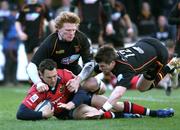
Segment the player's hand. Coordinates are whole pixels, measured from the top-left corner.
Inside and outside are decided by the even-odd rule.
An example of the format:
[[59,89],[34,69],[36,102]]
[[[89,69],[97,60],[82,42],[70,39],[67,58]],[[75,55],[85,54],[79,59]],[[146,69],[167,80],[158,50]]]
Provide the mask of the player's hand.
[[134,32],[133,27],[132,29],[131,27],[127,29],[127,33],[129,37],[133,37],[134,36]]
[[49,89],[48,85],[42,82],[38,82],[40,83],[37,83],[37,87],[36,88],[38,92],[42,92],[50,90]]
[[28,37],[26,33],[22,32],[19,34],[19,36],[20,40],[24,41],[28,39]]
[[54,114],[54,107],[52,108],[47,105],[48,106],[45,106],[43,111],[42,112],[42,116],[45,118],[49,118],[53,116]]
[[106,26],[106,33],[107,35],[111,35],[115,32],[114,31],[112,23],[108,23]]
[[57,107],[59,108],[63,108],[69,110],[73,109],[74,107],[75,109],[75,104],[74,103],[70,101],[71,102],[66,103],[68,104],[62,103],[57,103]]
[[102,116],[104,112],[100,110],[96,109],[93,109],[85,113],[86,117],[91,118],[96,118],[101,116],[101,114]]
[[76,78],[70,80],[66,83],[67,89],[71,92],[77,92],[78,89],[80,85],[80,80],[77,76]]

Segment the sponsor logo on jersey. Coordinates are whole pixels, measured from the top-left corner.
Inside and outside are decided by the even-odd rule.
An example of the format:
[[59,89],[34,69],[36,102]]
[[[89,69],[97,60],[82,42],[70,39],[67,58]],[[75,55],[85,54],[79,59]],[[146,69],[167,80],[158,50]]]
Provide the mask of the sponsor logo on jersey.
[[41,15],[38,13],[27,13],[26,16],[26,20],[29,21],[34,21]]
[[30,101],[34,103],[39,97],[37,94],[34,94],[30,97]]
[[98,1],[96,0],[84,0],[84,3],[89,4],[93,4]]
[[79,59],[80,55],[81,54],[75,54],[69,57],[63,58],[61,61],[62,64],[67,64],[65,65],[72,63],[77,60]]
[[121,74],[120,73],[117,77],[117,81],[121,81],[123,79],[123,75]]
[[143,50],[139,47],[131,47],[139,53],[142,54],[144,54],[144,50]]

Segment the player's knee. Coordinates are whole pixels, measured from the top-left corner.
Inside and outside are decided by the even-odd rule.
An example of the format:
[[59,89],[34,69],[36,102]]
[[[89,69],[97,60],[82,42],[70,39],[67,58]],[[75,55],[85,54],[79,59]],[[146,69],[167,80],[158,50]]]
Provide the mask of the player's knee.
[[147,91],[144,87],[136,87],[140,92],[144,92]]
[[141,86],[143,85],[139,86],[138,85],[136,86],[137,90],[139,90],[140,92],[144,92],[149,90],[153,88],[154,87],[150,87],[153,86],[148,84],[147,86]]
[[99,94],[104,94],[106,91],[106,86],[103,81],[98,81],[101,83],[98,83],[99,89],[96,93]]
[[90,78],[84,82],[83,87],[85,89],[88,91],[95,93],[101,94],[105,93],[106,89],[106,87],[103,82],[93,77]]

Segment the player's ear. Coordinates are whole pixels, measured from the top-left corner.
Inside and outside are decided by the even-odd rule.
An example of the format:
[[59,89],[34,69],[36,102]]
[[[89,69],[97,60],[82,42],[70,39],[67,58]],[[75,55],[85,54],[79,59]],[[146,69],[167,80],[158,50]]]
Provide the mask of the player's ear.
[[113,66],[117,63],[113,60],[111,63]]

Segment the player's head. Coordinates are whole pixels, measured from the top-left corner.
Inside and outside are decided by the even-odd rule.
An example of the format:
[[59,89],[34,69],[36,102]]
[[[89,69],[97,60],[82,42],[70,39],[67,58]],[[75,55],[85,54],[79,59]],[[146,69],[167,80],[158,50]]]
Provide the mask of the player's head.
[[59,38],[64,40],[67,41],[72,41],[75,35],[75,33],[78,28],[80,22],[80,18],[76,14],[71,12],[68,12],[64,11],[66,12],[61,12],[55,19],[55,26],[58,31]]
[[39,69],[40,76],[44,82],[48,84],[50,86],[54,87],[56,85],[57,81],[57,66],[56,62],[55,62],[51,59],[47,59],[43,60],[40,64],[38,69]]
[[99,66],[100,70],[104,72],[104,73],[108,73],[109,72],[114,68],[115,64],[115,60],[117,59],[117,55],[116,51],[113,47],[106,45],[104,46],[102,46],[98,51],[95,56],[95,59]]

